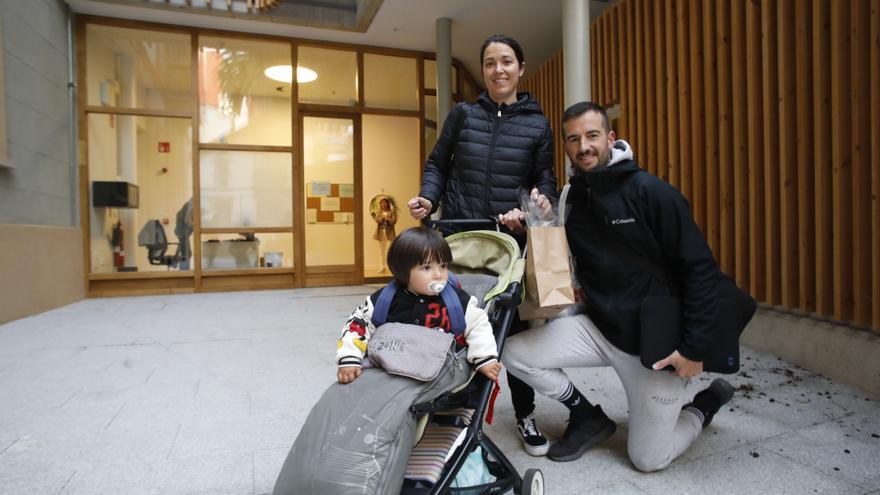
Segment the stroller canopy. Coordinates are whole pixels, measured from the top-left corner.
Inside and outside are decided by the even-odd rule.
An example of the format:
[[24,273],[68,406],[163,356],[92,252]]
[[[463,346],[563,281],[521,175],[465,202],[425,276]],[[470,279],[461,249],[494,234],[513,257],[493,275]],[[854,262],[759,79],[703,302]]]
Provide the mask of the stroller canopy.
[[[522,280],[525,264],[518,245],[513,237],[501,232],[480,230],[454,233],[446,238],[452,252],[453,260],[449,270],[461,276],[462,283],[470,293],[485,302],[504,292],[511,283]],[[475,278],[468,275],[483,275],[484,281],[482,290],[473,287]],[[491,280],[485,276],[492,276]]]

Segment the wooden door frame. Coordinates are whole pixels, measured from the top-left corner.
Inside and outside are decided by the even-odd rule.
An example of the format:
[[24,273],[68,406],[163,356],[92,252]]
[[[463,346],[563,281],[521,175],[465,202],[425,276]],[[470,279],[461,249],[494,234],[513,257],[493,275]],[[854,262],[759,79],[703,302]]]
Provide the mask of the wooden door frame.
[[[300,109],[297,121],[298,132],[297,141],[298,154],[296,175],[297,189],[293,195],[301,195],[294,210],[295,215],[294,224],[301,234],[297,235],[298,266],[303,268],[297,271],[302,277],[300,287],[311,287],[333,285],[355,285],[364,283],[364,259],[363,250],[364,240],[362,174],[362,119],[360,113]],[[308,268],[305,259],[305,219],[304,196],[305,192],[304,121],[306,117],[342,119],[349,120],[353,123],[353,164],[355,248],[354,253],[355,261],[354,265],[331,265]]]

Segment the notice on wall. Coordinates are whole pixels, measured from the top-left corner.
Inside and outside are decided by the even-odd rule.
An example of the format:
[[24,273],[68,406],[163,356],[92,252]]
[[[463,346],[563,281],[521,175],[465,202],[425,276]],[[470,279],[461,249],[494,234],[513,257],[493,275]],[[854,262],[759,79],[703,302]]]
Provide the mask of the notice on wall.
[[309,223],[353,223],[355,210],[354,201],[354,185],[350,183],[345,184],[325,182],[312,182],[308,184],[306,203],[307,212],[305,220]]
[[329,196],[331,193],[331,182],[314,181],[314,182],[309,183],[309,189],[307,192],[307,196],[319,197],[320,196]]
[[340,210],[340,198],[336,197],[322,197],[320,200],[320,209],[323,211],[331,211],[336,212]]
[[353,184],[339,184],[339,196],[343,198],[354,198],[354,189]]

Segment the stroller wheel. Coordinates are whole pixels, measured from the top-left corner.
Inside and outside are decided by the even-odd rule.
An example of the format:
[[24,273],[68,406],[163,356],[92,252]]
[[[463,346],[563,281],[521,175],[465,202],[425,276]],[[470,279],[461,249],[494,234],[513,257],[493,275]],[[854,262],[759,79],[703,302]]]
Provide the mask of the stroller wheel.
[[521,495],[544,495],[544,480],[542,472],[538,469],[529,469],[524,472],[521,493]]

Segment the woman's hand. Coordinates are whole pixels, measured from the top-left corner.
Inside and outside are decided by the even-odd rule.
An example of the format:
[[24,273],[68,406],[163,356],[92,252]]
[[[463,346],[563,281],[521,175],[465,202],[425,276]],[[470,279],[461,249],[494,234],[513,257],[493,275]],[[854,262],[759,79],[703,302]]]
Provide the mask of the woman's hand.
[[675,368],[674,375],[684,378],[691,378],[703,372],[703,363],[699,361],[693,361],[681,355],[677,350],[664,359],[653,364],[653,370],[661,370],[667,366],[671,365]]
[[502,367],[500,363],[496,361],[492,363],[484,365],[478,369],[479,372],[494,382],[497,380],[500,373]]
[[362,368],[358,366],[350,366],[348,367],[338,368],[337,375],[338,380],[340,384],[347,384],[352,382],[360,376],[362,372]]
[[504,214],[499,214],[498,219],[501,224],[505,226],[511,231],[515,233],[525,232],[525,215],[519,208],[515,208]]
[[413,218],[420,220],[429,215],[432,209],[432,203],[424,197],[413,197],[407,204],[410,210],[410,213]]
[[[515,233],[525,232],[526,226],[526,214],[518,208],[515,208],[504,214],[499,214],[498,219],[500,223]],[[552,212],[552,205],[549,199],[544,195],[539,192],[537,188],[532,188],[530,195],[530,207],[536,208],[536,212],[540,217],[545,218],[549,216]]]

